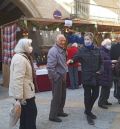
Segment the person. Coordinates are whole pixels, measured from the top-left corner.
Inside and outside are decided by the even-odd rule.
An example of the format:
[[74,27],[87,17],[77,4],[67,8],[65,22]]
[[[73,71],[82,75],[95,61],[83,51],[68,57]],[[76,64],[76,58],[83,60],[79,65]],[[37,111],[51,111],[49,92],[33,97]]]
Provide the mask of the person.
[[[114,60],[118,60],[118,59],[120,56],[120,34],[116,36],[116,43],[112,45],[110,53],[111,55],[111,59]],[[113,75],[114,89],[114,96],[118,101],[119,105],[120,103],[120,87],[118,85],[118,81],[119,79],[117,75],[116,76],[116,72],[114,72],[114,67],[113,69]],[[116,64],[115,62],[114,65]]]
[[77,42],[81,47],[84,43],[84,34],[86,33],[82,32],[80,33],[78,33],[77,37],[78,35],[77,40]]
[[95,124],[93,119],[94,119],[98,118],[92,113],[92,109],[95,102],[99,95],[99,87],[97,77],[98,79],[97,74],[101,73],[100,72],[101,66],[101,61],[100,52],[98,48],[94,46],[93,39],[94,37],[92,33],[91,32],[87,32],[84,37],[84,45],[73,58],[67,61],[67,64],[72,63],[78,61],[80,61],[82,70],[82,82],[84,90],[84,96],[85,112],[88,123],[89,124],[93,125]]
[[98,105],[99,107],[104,109],[108,109],[109,108],[105,105],[112,105],[112,103],[108,102],[108,101],[110,94],[110,90],[112,86],[112,61],[110,57],[111,41],[110,39],[104,39],[101,44],[101,46],[100,51],[102,60],[103,64],[102,62],[103,66],[102,65],[103,69],[104,70],[102,70],[100,75],[99,76],[99,84],[101,87],[101,91],[100,96],[98,101]]
[[66,75],[67,71],[66,56],[65,46],[66,44],[66,37],[65,39],[64,35],[60,34],[61,35],[57,35],[57,41],[55,45],[49,50],[47,59],[47,63],[48,75],[52,85],[52,96],[50,112],[49,116],[49,120],[52,121],[57,122],[61,122],[62,120],[58,117],[60,116],[64,117],[68,116],[68,114],[64,112],[63,108],[64,108],[66,96]]
[[[70,81],[70,89],[78,89],[79,88],[78,81],[78,67],[79,63],[77,61],[76,63],[70,64],[68,64],[68,69]],[[67,60],[71,59],[78,51],[78,44],[76,43],[74,43],[70,46],[72,47],[67,48]]]
[[9,92],[9,96],[12,96],[15,100],[20,102],[21,104],[21,112],[20,121],[20,125],[19,129],[36,129],[36,123],[37,109],[35,101],[35,87],[33,81],[34,83],[33,77],[34,79],[34,71],[30,55],[32,51],[32,47],[31,45],[32,41],[31,39],[23,38],[19,40],[18,43],[15,48],[15,54],[12,59],[10,67],[10,75]]

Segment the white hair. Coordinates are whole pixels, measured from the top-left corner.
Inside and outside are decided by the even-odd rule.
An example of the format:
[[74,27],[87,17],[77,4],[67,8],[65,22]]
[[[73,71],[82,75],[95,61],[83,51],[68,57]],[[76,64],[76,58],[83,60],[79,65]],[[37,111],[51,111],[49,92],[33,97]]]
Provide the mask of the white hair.
[[14,50],[16,54],[17,53],[21,53],[25,52],[29,53],[29,47],[31,46],[32,40],[32,39],[23,38],[19,40]]
[[78,47],[78,44],[77,43],[73,43],[72,46],[77,47]]
[[62,38],[66,38],[65,37],[63,34],[59,34],[59,36],[58,34],[56,40],[59,41],[61,37]]
[[111,44],[111,40],[109,39],[104,39],[101,44],[101,46],[106,46],[107,44]]

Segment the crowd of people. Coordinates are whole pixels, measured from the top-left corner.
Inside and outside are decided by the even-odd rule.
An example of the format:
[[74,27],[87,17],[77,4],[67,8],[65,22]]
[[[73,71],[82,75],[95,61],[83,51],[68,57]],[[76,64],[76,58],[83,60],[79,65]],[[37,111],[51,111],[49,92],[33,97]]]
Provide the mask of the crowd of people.
[[[106,36],[99,47],[94,43],[94,35],[90,32],[86,32],[80,41],[82,46],[74,39],[69,37],[70,42],[66,50],[66,41],[68,40],[63,34],[59,34],[56,39],[56,43],[51,47],[48,53],[47,60],[47,64],[48,76],[50,80],[52,88],[52,97],[49,116],[49,120],[55,122],[62,122],[62,120],[59,116],[67,118],[68,114],[64,112],[64,108],[66,97],[66,75],[69,71],[70,83],[70,89],[79,89],[78,78],[78,66],[81,65],[81,69],[82,83],[84,91],[84,104],[85,108],[84,113],[86,115],[86,119],[90,125],[94,125],[95,123],[94,119],[98,118],[92,111],[94,104],[99,96],[98,102],[98,106],[104,109],[108,109],[108,105],[113,105],[108,101],[110,94],[110,90],[114,82],[114,95],[118,100],[119,105],[120,103],[120,34],[116,38],[116,42],[112,46],[112,41],[110,36]],[[21,102],[21,107],[20,128],[18,129],[36,129],[36,124],[37,108],[35,102],[35,74],[31,57],[32,49],[31,45],[32,41],[31,39],[21,38],[15,48],[15,54],[12,59],[10,69],[10,76],[9,95],[13,97],[17,101]]]

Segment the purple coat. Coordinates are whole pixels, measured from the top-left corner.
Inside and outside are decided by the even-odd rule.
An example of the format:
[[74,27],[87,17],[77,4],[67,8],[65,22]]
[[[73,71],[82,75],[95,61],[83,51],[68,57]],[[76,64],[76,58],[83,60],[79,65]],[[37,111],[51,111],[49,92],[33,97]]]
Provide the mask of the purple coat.
[[99,77],[99,84],[102,86],[112,86],[112,64],[110,56],[110,51],[104,47],[101,47],[100,50],[100,52],[102,60],[103,65],[101,71],[101,73]]

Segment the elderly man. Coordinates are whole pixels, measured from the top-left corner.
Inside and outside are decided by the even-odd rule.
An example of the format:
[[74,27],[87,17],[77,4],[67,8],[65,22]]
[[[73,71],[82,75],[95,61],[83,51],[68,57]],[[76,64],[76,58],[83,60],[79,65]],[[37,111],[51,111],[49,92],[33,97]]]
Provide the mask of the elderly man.
[[58,122],[62,122],[62,120],[57,116],[60,116],[65,117],[69,115],[65,113],[64,113],[63,109],[65,104],[66,94],[66,74],[67,70],[66,59],[66,53],[65,49],[66,37],[65,39],[64,35],[61,34],[57,36],[57,41],[55,45],[49,50],[48,55],[47,63],[48,75],[52,85],[52,93],[53,97],[51,103],[51,107],[49,116],[49,120],[51,121]]

